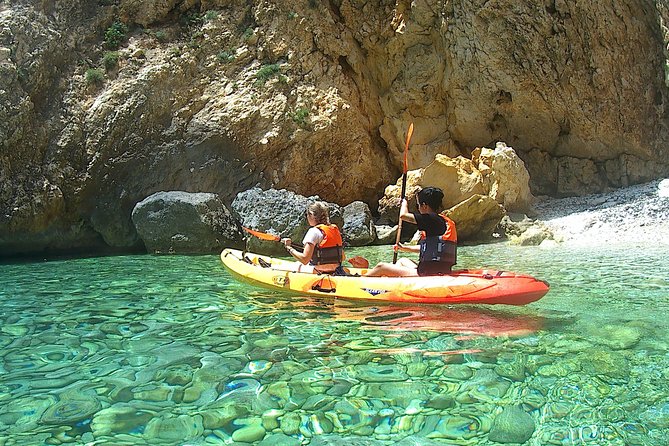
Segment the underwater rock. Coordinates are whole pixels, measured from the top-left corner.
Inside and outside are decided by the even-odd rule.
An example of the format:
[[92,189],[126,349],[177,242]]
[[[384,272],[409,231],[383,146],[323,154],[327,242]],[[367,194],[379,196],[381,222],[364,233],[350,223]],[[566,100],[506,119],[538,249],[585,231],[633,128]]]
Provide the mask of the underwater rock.
[[80,399],[68,399],[60,401],[46,410],[41,419],[44,424],[59,425],[71,425],[91,417],[102,408],[99,400],[94,398],[82,398]]
[[240,374],[245,374],[255,376],[261,376],[271,368],[273,364],[272,362],[264,360],[253,360],[248,362],[245,366],[240,372]]
[[271,431],[279,428],[280,424],[279,423],[278,418],[285,414],[284,410],[271,409],[264,412],[261,417],[263,426],[267,431]]
[[282,433],[277,433],[266,436],[257,446],[299,446],[302,444],[300,440],[294,437],[289,436]]
[[8,432],[26,432],[35,428],[38,424],[43,414],[51,407],[57,404],[56,397],[51,396],[38,398],[33,397],[17,398],[8,401],[4,400],[0,409],[0,432],[8,425]]
[[526,357],[519,355],[517,355],[508,362],[504,362],[495,366],[494,370],[498,375],[511,380],[518,382],[523,382],[526,376],[525,369]]
[[583,370],[588,373],[594,375],[603,375],[614,378],[624,378],[629,376],[630,366],[626,357],[620,353],[621,352],[593,349],[579,354],[578,360],[582,363]]
[[405,368],[397,365],[384,365],[372,363],[369,363],[347,368],[353,376],[357,379],[368,382],[404,381],[409,378],[406,373]]
[[266,433],[265,429],[262,425],[261,419],[257,417],[252,417],[254,418],[240,419],[236,420],[233,424],[239,424],[243,425],[232,433],[232,437],[233,441],[251,443],[262,440]]
[[470,379],[473,375],[473,371],[469,366],[457,364],[449,364],[439,370],[441,377],[448,380],[463,381]]
[[455,406],[455,400],[452,395],[438,394],[432,397],[426,402],[425,407],[441,410],[452,408]]
[[331,396],[342,396],[347,394],[351,389],[355,383],[345,379],[341,378],[339,379],[335,379],[333,385],[326,393]]
[[299,433],[301,422],[301,418],[299,414],[292,412],[281,417],[280,422],[280,427],[284,434],[289,435],[294,435]]
[[[467,395],[475,401],[494,401],[504,396],[512,384],[506,379],[499,376],[492,369],[481,369],[476,371],[473,377],[469,381],[465,381],[462,385],[462,390],[467,392]],[[464,398],[466,394],[462,393],[457,398]]]
[[597,327],[597,332],[593,333],[594,339],[597,343],[607,346],[614,350],[624,350],[632,348],[639,343],[642,337],[642,331],[637,327],[633,327],[622,325],[605,325]]
[[205,429],[216,429],[225,427],[235,419],[248,415],[248,409],[230,402],[224,406],[220,407],[209,408],[199,411],[203,419],[203,425]]
[[309,412],[316,410],[329,410],[334,404],[335,398],[325,395],[318,394],[308,397],[307,400],[302,404],[302,409]]
[[191,416],[187,415],[178,415],[180,416],[165,418],[152,418],[147,425],[143,435],[144,439],[157,439],[171,441],[180,441],[193,439],[202,435],[204,431],[202,416],[198,415]]
[[669,403],[666,403],[658,407],[658,406],[651,407],[644,412],[640,414],[640,420],[644,422],[644,424],[650,428],[659,429],[665,429],[669,428]]
[[389,401],[392,405],[405,407],[409,405],[411,401],[418,398],[425,399],[430,395],[429,389],[427,389],[422,381],[416,381],[398,382],[393,381],[386,383],[370,383],[368,389],[368,394],[382,398]]
[[100,410],[94,416],[90,426],[94,436],[97,438],[106,435],[124,433],[139,432],[143,429],[144,425],[152,419],[152,414],[148,412],[125,403],[118,403],[110,407]]
[[182,386],[191,382],[193,377],[193,369],[190,365],[184,364],[180,364],[175,366],[171,366],[165,369],[161,369],[157,371],[155,378],[156,381],[160,381],[164,380],[168,384],[173,386],[178,385]]
[[428,434],[426,438],[444,438],[456,440],[457,439],[468,439],[480,435],[480,423],[477,419],[463,416],[450,416],[439,420],[435,428],[434,432]]
[[532,437],[536,426],[533,418],[527,413],[521,409],[515,406],[504,407],[504,410],[494,419],[492,427],[488,436],[489,440],[499,443],[524,443]]

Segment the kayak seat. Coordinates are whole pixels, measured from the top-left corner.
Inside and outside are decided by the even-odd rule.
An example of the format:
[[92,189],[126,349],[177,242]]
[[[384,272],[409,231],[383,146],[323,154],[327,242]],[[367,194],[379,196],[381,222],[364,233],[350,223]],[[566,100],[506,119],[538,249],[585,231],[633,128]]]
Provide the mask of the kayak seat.
[[335,276],[349,276],[358,277],[361,275],[357,274],[351,274],[349,270],[348,270],[344,267],[340,265],[334,271],[332,275]]

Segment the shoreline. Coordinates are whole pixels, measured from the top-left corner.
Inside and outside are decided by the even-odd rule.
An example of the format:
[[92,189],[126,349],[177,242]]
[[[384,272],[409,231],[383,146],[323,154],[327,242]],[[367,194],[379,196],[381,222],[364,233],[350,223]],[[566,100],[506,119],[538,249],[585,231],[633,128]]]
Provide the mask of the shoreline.
[[650,182],[608,192],[578,197],[558,198],[541,198],[533,205],[534,218],[549,229],[557,242],[568,245],[593,246],[627,244],[633,243],[642,244],[662,244],[669,245],[669,179],[661,179]]

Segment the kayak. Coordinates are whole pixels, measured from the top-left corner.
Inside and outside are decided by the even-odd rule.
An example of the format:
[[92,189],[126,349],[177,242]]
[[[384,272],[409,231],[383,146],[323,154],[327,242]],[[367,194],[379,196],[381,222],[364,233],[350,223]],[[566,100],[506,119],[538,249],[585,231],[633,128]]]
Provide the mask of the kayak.
[[528,275],[510,272],[484,269],[478,270],[459,270],[447,275],[415,277],[365,277],[367,269],[345,268],[350,275],[344,276],[297,272],[298,262],[274,258],[234,249],[225,248],[220,255],[223,265],[235,278],[256,286],[298,294],[336,297],[355,300],[434,304],[492,304],[523,305],[539,300],[549,291],[549,285],[545,282]]

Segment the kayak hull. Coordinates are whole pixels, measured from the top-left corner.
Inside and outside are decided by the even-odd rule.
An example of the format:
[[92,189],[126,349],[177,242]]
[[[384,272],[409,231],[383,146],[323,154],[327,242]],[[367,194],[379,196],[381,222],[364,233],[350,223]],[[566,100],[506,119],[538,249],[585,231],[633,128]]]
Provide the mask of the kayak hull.
[[416,277],[364,277],[365,269],[347,268],[353,276],[335,276],[327,274],[314,274],[295,271],[297,263],[233,249],[224,249],[220,257],[224,266],[235,278],[253,285],[292,293],[322,296],[331,296],[354,300],[433,304],[492,304],[523,305],[539,300],[550,290],[547,283],[528,275],[496,270],[458,270],[448,275]]

